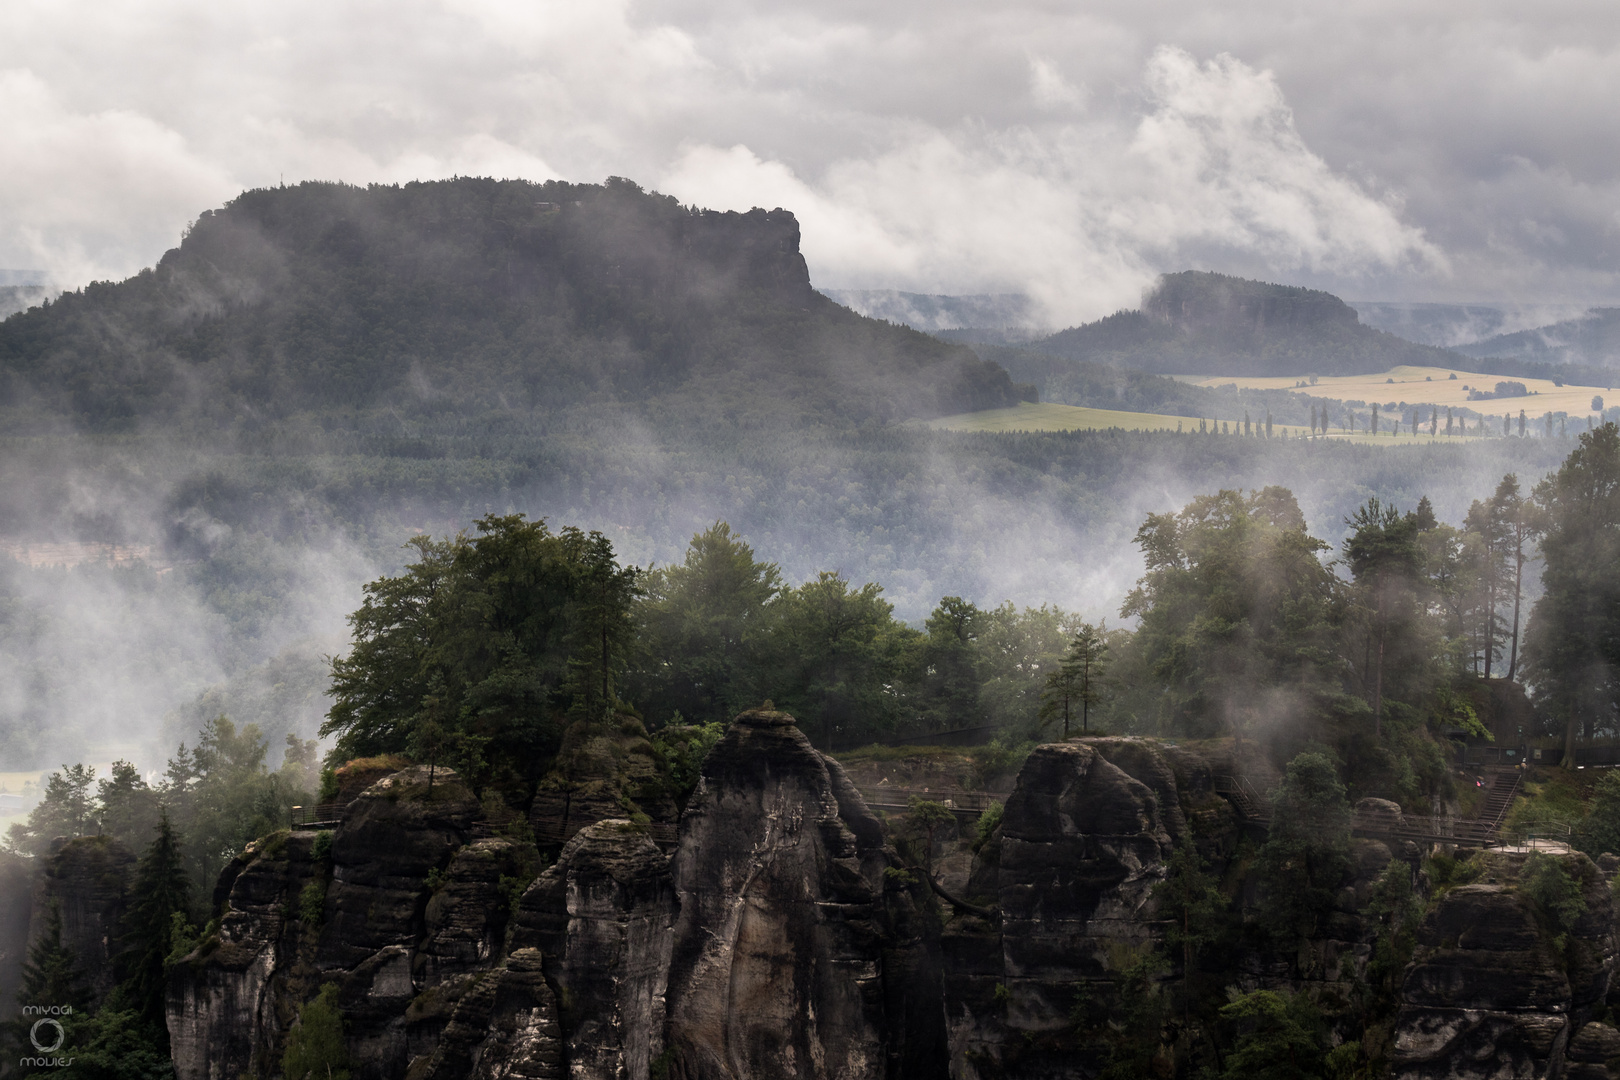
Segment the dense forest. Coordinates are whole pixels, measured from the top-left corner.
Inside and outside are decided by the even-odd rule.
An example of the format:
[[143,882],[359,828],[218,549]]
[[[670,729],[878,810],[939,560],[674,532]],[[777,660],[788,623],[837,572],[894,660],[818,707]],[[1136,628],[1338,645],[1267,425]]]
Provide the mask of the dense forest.
[[[44,801],[5,836],[12,853],[38,858],[58,837],[96,834],[142,849],[119,951],[117,989],[73,1026],[91,1075],[132,1075],[121,1061],[144,1060],[160,1076],[168,1042],[159,1022],[164,969],[217,929],[218,901],[207,903],[214,877],[249,840],[278,828],[291,806],[333,796],[345,771],[418,763],[449,768],[490,806],[526,811],[542,795],[620,774],[619,805],[634,815],[678,804],[692,793],[696,763],[734,713],[766,700],[793,713],[815,743],[829,750],[963,733],[1014,761],[1037,741],[1104,732],[1250,741],[1286,773],[1278,806],[1298,802],[1305,830],[1279,829],[1260,855],[1269,880],[1303,874],[1288,899],[1271,884],[1269,916],[1304,927],[1315,917],[1311,892],[1340,870],[1319,840],[1346,799],[1383,798],[1417,810],[1459,796],[1449,761],[1454,738],[1489,737],[1491,714],[1519,679],[1531,688],[1538,734],[1612,735],[1620,718],[1620,572],[1620,429],[1607,424],[1581,437],[1557,472],[1528,487],[1510,474],[1474,501],[1460,526],[1440,522],[1426,498],[1405,509],[1371,498],[1353,512],[1338,548],[1312,535],[1293,493],[1279,487],[1210,492],[1174,512],[1148,514],[1135,535],[1146,567],[1119,611],[1135,628],[1109,628],[1053,606],[983,608],[957,596],[943,596],[920,628],[898,621],[880,586],[826,571],[795,586],[722,521],[693,537],[682,561],[650,570],[622,563],[605,535],[509,515],[485,515],[470,534],[417,539],[404,572],[372,580],[351,620],[352,646],[330,664],[333,703],[320,734],[335,739],[321,770],[315,743],[287,737],[282,767],[270,772],[261,729],[214,718],[151,785],[125,762],[101,779],[81,764],[51,775]],[[24,971],[24,994],[86,1003],[53,911]],[[1599,800],[1574,837],[1596,855],[1620,830],[1620,802]],[[1525,566],[1540,557],[1546,584],[1538,600],[1526,603]],[[1170,873],[1202,881],[1196,860]],[[623,773],[625,754],[653,765]],[[1305,862],[1285,865],[1288,843]]]

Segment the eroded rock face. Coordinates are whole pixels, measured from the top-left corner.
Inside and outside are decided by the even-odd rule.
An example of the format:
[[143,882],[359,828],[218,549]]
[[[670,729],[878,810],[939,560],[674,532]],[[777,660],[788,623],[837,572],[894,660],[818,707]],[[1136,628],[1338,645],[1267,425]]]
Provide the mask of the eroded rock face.
[[[432,1049],[451,1009],[409,1011],[424,982],[438,982],[472,967],[483,972],[497,962],[496,942],[504,936],[504,915],[492,901],[505,860],[504,840],[466,846],[477,804],[449,771],[440,769],[429,793],[425,769],[413,769],[379,780],[348,805],[342,825],[330,834],[307,831],[274,834],[244,851],[221,876],[228,893],[219,931],[171,971],[166,1013],[179,1080],[224,1080],[238,1076],[269,1076],[278,1069],[285,1036],[300,1006],[328,982],[339,984],[339,1004],[347,1020],[355,1080],[401,1077],[412,1055],[412,1034],[421,1053]],[[439,904],[428,881],[429,871],[448,875]],[[326,850],[317,858],[318,839]]]
[[1421,924],[1415,957],[1406,975],[1394,1041],[1393,1077],[1397,1080],[1424,1080],[1459,1077],[1482,1078],[1559,1075],[1573,1045],[1586,1060],[1610,1044],[1613,1031],[1587,1024],[1606,998],[1617,954],[1610,887],[1589,859],[1577,852],[1558,856],[1565,871],[1581,884],[1587,909],[1570,929],[1563,950],[1529,898],[1516,888],[1524,853],[1483,854],[1486,881],[1451,889]]
[[881,827],[840,769],[832,769],[785,714],[759,711],[742,714],[704,762],[702,779],[683,820],[673,873],[680,905],[669,982],[668,1044],[673,1060],[669,1075],[680,1080],[760,1080],[885,1077],[891,1048],[885,1022],[891,1012],[898,1027],[927,1023],[885,982],[884,873],[890,862]]
[[557,1080],[594,1075],[570,1070],[564,1065],[555,998],[543,975],[541,954],[532,948],[515,950],[501,968],[480,977],[460,998],[431,1058],[411,1069],[407,1080]]
[[293,913],[305,887],[320,874],[313,857],[314,831],[276,835],[249,846],[225,871],[233,884],[217,938],[203,943],[196,952],[170,971],[166,1010],[173,1057],[180,1080],[225,1080],[232,1077],[266,1075],[278,1065],[282,1038],[309,983],[309,972],[296,971],[302,925]]
[[[1032,1045],[1021,1066],[1037,1075],[1080,1076],[1081,1062],[1046,1061],[1035,1040],[1070,1027],[1077,986],[1108,987],[1115,951],[1145,948],[1154,941],[1149,898],[1174,843],[1161,808],[1162,800],[1176,801],[1174,773],[1155,749],[1136,740],[1104,740],[1131,769],[1131,773],[1104,756],[1104,748],[1080,742],[1040,746],[1027,759],[1005,809],[997,844],[1000,927],[972,921],[953,924],[946,937],[952,1074],[970,1077],[981,1075],[980,1064],[992,1063],[997,1071],[1011,1064],[1002,1060],[1009,1036]],[[1053,1046],[1052,1055],[1072,1058],[1068,1047]],[[1178,801],[1173,821],[1184,830]]]
[[483,838],[456,850],[446,871],[444,885],[432,893],[424,912],[425,939],[415,954],[413,984],[418,990],[433,987],[461,975],[490,970],[502,954],[509,915],[509,898],[503,890],[503,877],[509,881],[522,874],[522,860],[516,844],[504,838]]
[[44,861],[44,873],[37,879],[28,940],[34,941],[43,933],[46,915],[52,902],[61,906],[63,944],[74,953],[94,1002],[99,1003],[115,986],[114,956],[118,950],[116,939],[126,908],[128,890],[137,858],[111,837],[97,836],[58,841]]
[[565,845],[557,861],[528,888],[521,901],[513,944],[516,949],[533,948],[545,957],[545,974],[562,998],[566,1024],[566,1059],[575,1080],[645,1080],[663,1047],[666,993],[676,906],[669,856],[626,819],[609,819],[585,828]]
[[33,902],[34,861],[6,852],[0,852],[0,1024],[8,1021],[17,1013],[16,995],[19,989],[23,965],[26,961]]
[[[295,1010],[327,981],[338,984],[356,1079],[709,1080],[953,1077],[957,1080],[1093,1078],[1106,1063],[1126,969],[1163,942],[1152,893],[1178,838],[1191,837],[1221,875],[1246,829],[1215,789],[1214,777],[1238,772],[1198,748],[1111,737],[1040,747],[1025,762],[999,828],[973,855],[970,873],[950,860],[969,848],[958,839],[938,862],[949,898],[901,866],[878,820],[837,763],[816,752],[784,713],[744,713],[708,758],[672,855],[625,818],[594,822],[565,845],[556,863],[526,887],[508,928],[511,886],[528,863],[511,840],[497,839],[452,775],[429,800],[418,775],[402,772],[357,797],[319,859],[309,832],[255,844],[223,876],[230,903],[217,941],[199,948],[172,976],[168,1016],[181,1080],[272,1076]],[[1523,855],[1485,853],[1480,881],[1447,893],[1425,921],[1394,1034],[1395,1077],[1414,1080],[1541,1076],[1596,1080],[1620,1046],[1620,1032],[1599,1023],[1616,961],[1615,914],[1605,874],[1582,855],[1559,856],[1582,888],[1587,908],[1557,945],[1544,916],[1516,888]],[[1346,1003],[1365,977],[1378,923],[1366,912],[1381,874],[1408,872],[1419,860],[1409,845],[1358,836],[1333,905],[1295,956],[1248,950],[1226,972],[1232,990],[1270,989]],[[1338,1007],[1336,1037],[1354,1038],[1355,1013]]]

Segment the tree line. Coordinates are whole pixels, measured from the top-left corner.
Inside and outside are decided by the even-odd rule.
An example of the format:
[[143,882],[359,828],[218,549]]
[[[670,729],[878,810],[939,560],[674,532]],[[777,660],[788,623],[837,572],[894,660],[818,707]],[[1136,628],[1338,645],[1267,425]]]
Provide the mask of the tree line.
[[[509,515],[481,518],[475,535],[415,542],[420,558],[402,575],[373,582],[354,621],[355,650],[334,664],[335,704],[322,734],[336,737],[335,758],[396,751],[460,762],[474,776],[526,801],[568,723],[612,713],[634,714],[652,727],[721,721],[766,699],[794,713],[818,746],[830,749],[961,731],[1020,740],[1095,728],[1178,737],[1228,736],[1336,746],[1344,760],[1362,760],[1360,786],[1394,798],[1417,798],[1442,783],[1443,732],[1483,733],[1481,683],[1519,679],[1531,690],[1543,724],[1575,736],[1614,728],[1615,569],[1610,553],[1620,521],[1620,440],[1608,425],[1584,434],[1562,467],[1527,494],[1510,473],[1455,526],[1438,521],[1426,497],[1406,511],[1370,498],[1347,519],[1349,534],[1338,552],[1310,534],[1292,492],[1277,487],[1203,495],[1177,513],[1150,514],[1137,533],[1145,570],[1120,611],[1136,628],[1110,628],[1057,608],[981,607],[961,597],[944,596],[919,628],[896,619],[879,586],[827,571],[792,586],[723,521],[694,537],[681,563],[647,569],[619,565],[606,538]],[[1527,572],[1544,563],[1543,596],[1526,611]]]

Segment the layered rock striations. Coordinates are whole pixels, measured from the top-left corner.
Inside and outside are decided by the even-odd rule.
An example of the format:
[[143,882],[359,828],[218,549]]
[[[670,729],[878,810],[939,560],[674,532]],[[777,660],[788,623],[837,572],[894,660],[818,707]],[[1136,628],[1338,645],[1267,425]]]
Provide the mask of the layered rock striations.
[[1398,1080],[1435,1080],[1459,1076],[1500,1077],[1534,1076],[1607,1077],[1603,1062],[1620,1056],[1620,1032],[1593,1021],[1604,1011],[1618,954],[1612,886],[1587,856],[1566,851],[1551,857],[1579,887],[1583,910],[1568,927],[1556,925],[1520,887],[1528,852],[1491,852],[1481,856],[1483,880],[1447,891],[1422,922],[1415,957],[1406,974],[1395,1037],[1392,1076]]
[[577,1077],[645,1077],[663,1049],[667,985],[677,903],[667,854],[650,841],[645,830],[626,819],[608,819],[585,828],[564,846],[557,862],[527,888],[519,906],[512,945],[542,957],[549,984],[556,987],[567,1022],[567,1057]]

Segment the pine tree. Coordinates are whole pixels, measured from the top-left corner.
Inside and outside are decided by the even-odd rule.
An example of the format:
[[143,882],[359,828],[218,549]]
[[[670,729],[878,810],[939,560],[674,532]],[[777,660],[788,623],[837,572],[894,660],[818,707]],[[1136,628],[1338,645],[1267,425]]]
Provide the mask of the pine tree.
[[130,909],[123,926],[121,963],[128,1000],[147,1021],[160,1021],[164,1013],[165,964],[175,945],[176,926],[173,914],[188,912],[190,887],[180,848],[164,808],[157,827],[158,835],[138,862]]
[[[20,1006],[53,1007],[71,1010],[71,1014],[82,1013],[90,1004],[89,991],[77,966],[76,955],[62,943],[63,920],[59,901],[52,900],[46,912],[44,931],[30,947],[27,961],[24,966],[17,1000]],[[6,1025],[8,1058],[13,1060],[35,1054],[30,1038],[30,1031],[38,1017],[24,1014]]]

